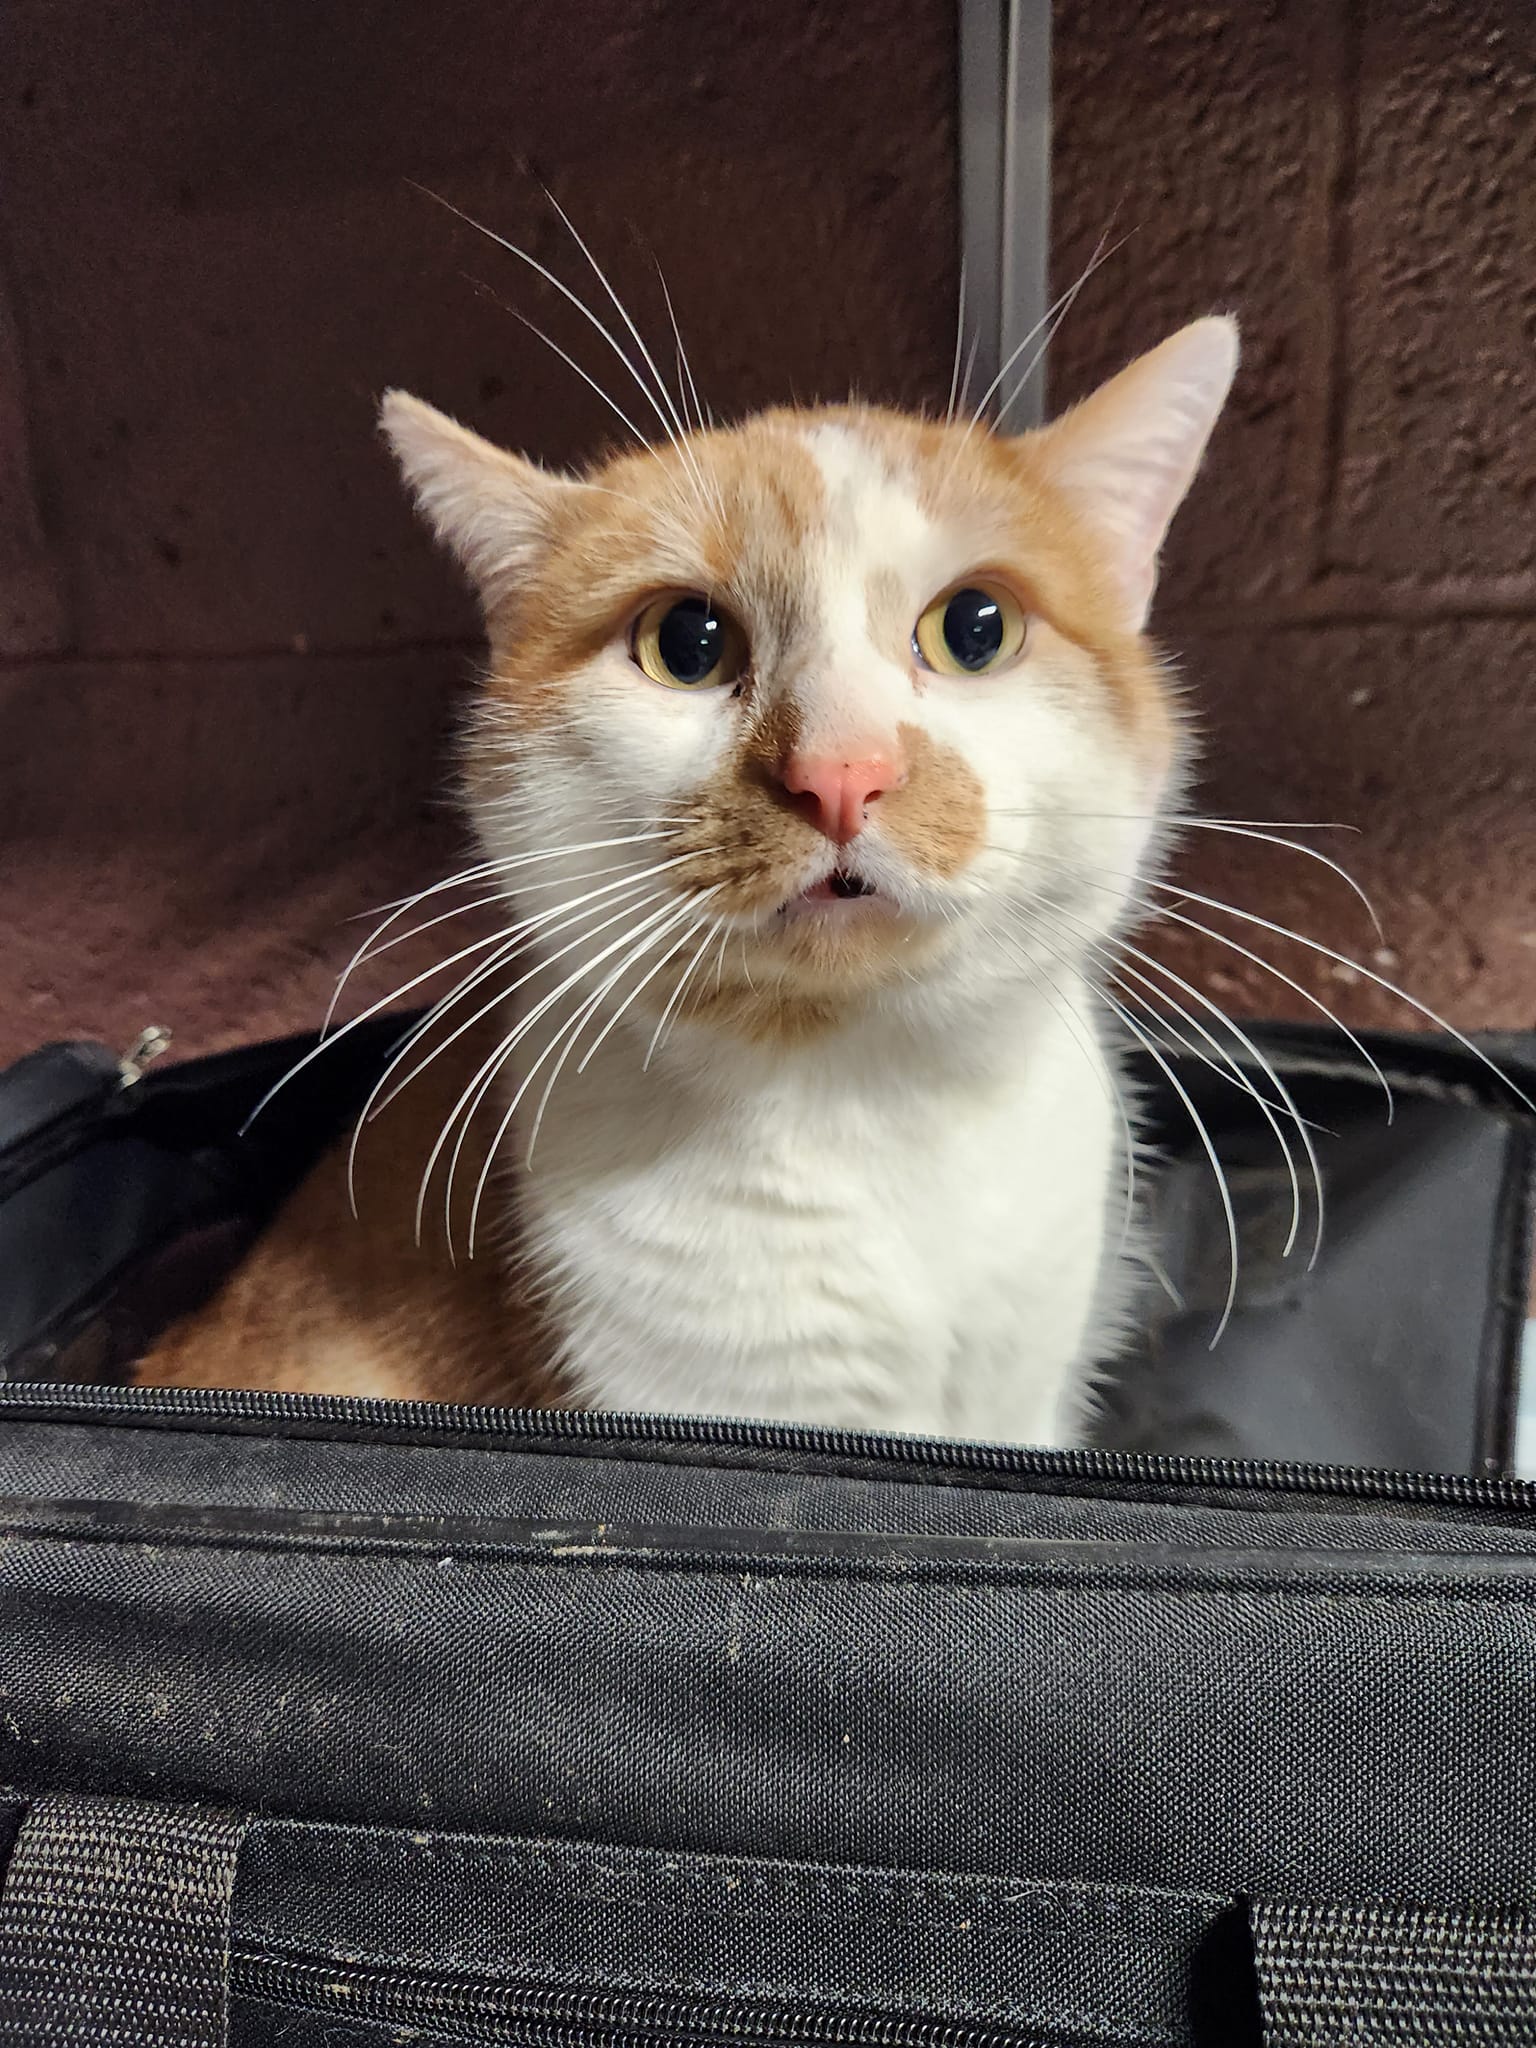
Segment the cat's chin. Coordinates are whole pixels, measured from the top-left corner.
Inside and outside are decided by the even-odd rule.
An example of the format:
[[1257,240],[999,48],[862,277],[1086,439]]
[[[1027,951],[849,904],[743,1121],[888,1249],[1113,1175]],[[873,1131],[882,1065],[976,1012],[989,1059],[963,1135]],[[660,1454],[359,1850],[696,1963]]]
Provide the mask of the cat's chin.
[[819,1003],[853,1002],[899,979],[907,980],[943,948],[950,929],[914,915],[885,893],[875,890],[852,896],[837,895],[823,883],[790,899],[745,942],[746,963],[751,974],[768,976],[778,988],[792,990]]
[[693,1022],[748,1041],[786,1046],[805,1043],[856,1024],[872,999],[896,985],[907,986],[937,964],[954,935],[950,924],[913,914],[888,892],[868,883],[851,892],[830,874],[756,917],[717,950],[710,972],[701,972],[678,1013]]

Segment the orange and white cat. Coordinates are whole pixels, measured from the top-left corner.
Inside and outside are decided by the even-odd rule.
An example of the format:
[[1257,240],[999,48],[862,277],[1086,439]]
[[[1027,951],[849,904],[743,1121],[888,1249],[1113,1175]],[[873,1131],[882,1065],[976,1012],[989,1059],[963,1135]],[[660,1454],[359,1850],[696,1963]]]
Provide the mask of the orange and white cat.
[[1015,437],[863,407],[779,411],[611,458],[580,477],[547,474],[398,391],[385,398],[382,424],[419,506],[481,595],[491,654],[464,752],[464,795],[483,857],[476,877],[506,905],[503,934],[466,954],[465,981],[408,1048],[354,1164],[361,1222],[348,1212],[345,1158],[328,1159],[209,1308],[169,1333],[142,1379],[540,1401],[1062,1443],[1081,1432],[1085,1387],[1126,1316],[1125,1143],[1101,965],[1177,803],[1186,749],[1169,683],[1143,634],[1163,536],[1196,468],[1236,367],[1233,323],[1209,318],[1183,329],[1051,426]]

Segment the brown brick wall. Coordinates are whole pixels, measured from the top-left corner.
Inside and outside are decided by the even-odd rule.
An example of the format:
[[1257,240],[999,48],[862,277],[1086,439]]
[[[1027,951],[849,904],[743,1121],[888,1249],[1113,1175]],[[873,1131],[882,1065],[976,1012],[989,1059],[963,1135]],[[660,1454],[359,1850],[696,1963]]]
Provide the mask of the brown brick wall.
[[[184,1051],[313,1020],[357,931],[344,918],[439,870],[454,848],[443,737],[473,649],[468,605],[414,526],[371,433],[376,392],[398,381],[552,461],[576,455],[606,430],[601,405],[497,300],[551,326],[594,372],[611,375],[567,308],[404,181],[433,185],[578,281],[579,262],[538,191],[541,178],[568,205],[658,336],[666,324],[640,230],[665,265],[705,393],[726,410],[789,394],[941,398],[948,384],[955,274],[954,17],[948,0],[496,7],[474,0],[352,9],[273,0],[264,8],[60,8],[54,0],[10,0],[0,34],[0,1057],[64,1032],[125,1039],[150,1019],[172,1024]],[[1068,282],[1104,228],[1131,236],[1075,308],[1052,369],[1062,399],[1190,314],[1227,305],[1243,316],[1248,352],[1234,410],[1171,551],[1159,628],[1180,649],[1211,747],[1204,803],[1229,815],[1349,819],[1363,828],[1349,855],[1379,898],[1398,975],[1464,1022],[1536,1022],[1529,695],[1536,600],[1533,475],[1536,18],[1514,0],[1195,5],[1087,0],[1057,11],[1057,273]],[[1375,944],[1330,878],[1291,857],[1205,839],[1193,848],[1194,881],[1351,948]],[[1367,989],[1319,971],[1311,983],[1357,1016],[1387,1015]],[[1245,970],[1230,986],[1247,1008],[1299,1008]]]
[[[1462,1025],[1527,1027],[1536,1022],[1536,220],[1536,13],[1522,0],[1227,0],[1227,5],[1089,0],[1059,14],[1056,271],[1070,282],[1107,225],[1131,238],[1080,303],[1056,353],[1054,392],[1069,397],[1187,311],[1227,306],[1243,319],[1246,357],[1231,411],[1174,540],[1156,628],[1183,657],[1208,748],[1202,803],[1225,816],[1348,820],[1360,835],[1322,841],[1369,886],[1387,933],[1381,968]],[[1345,891],[1312,863],[1211,837],[1192,843],[1185,871],[1196,886],[1305,929],[1371,964],[1377,941]],[[1274,957],[1354,1019],[1411,1023],[1400,1005],[1291,949]],[[1246,1008],[1305,1014],[1305,1006],[1239,960],[1203,955],[1202,969]]]

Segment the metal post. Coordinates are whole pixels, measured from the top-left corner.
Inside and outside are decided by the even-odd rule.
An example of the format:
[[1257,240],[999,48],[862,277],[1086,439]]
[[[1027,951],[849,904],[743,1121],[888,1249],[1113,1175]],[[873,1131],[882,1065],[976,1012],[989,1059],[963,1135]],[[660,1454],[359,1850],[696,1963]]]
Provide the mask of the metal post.
[[1044,411],[1046,366],[1040,342],[1021,343],[1043,323],[1048,304],[1051,125],[1051,0],[959,0],[959,128],[961,228],[965,273],[965,354],[976,348],[970,384],[972,405],[1020,351],[989,405],[995,414],[1010,397],[1021,371],[1034,364],[1007,407],[1005,424],[1019,429],[1039,421]]

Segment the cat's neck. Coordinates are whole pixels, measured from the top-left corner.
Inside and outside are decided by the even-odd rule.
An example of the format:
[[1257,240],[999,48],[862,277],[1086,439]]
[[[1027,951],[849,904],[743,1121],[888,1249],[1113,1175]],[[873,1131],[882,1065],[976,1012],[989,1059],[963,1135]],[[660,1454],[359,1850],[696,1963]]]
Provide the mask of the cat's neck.
[[[897,1087],[939,1097],[952,1088],[965,1089],[1014,1076],[1031,1059],[1042,1032],[1052,1032],[1060,1020],[1064,998],[1055,988],[1048,994],[1037,985],[1016,980],[974,990],[924,988],[892,991],[837,1027],[809,1034],[791,1046],[733,1041],[721,1046],[695,1035],[675,1046],[689,1073],[712,1068],[722,1081],[741,1090],[848,1090],[862,1096]],[[1072,1009],[1091,1010],[1094,1000],[1088,985],[1073,978]]]
[[[1064,1046],[1084,1083],[1103,1091],[1103,1009],[1087,975],[1062,967],[1049,985],[1016,978],[965,991],[951,987],[890,990],[828,1028],[792,1028],[779,1037],[722,1030],[687,1017],[670,1018],[658,1033],[652,1021],[621,1016],[584,1065],[583,1038],[576,1037],[562,1061],[557,1027],[522,1040],[498,1077],[497,1091],[509,1122],[507,1154],[557,1177],[565,1164],[590,1161],[594,1144],[612,1143],[625,1131],[661,1130],[673,1117],[714,1122],[725,1144],[766,1115],[858,1120],[875,1141],[917,1112],[942,1115],[946,1100],[984,1098],[991,1089],[1009,1090],[1043,1058],[1059,1063]],[[584,1028],[589,1046],[603,1033],[602,1013]]]
[[[1108,1069],[1087,981],[1064,973],[1049,996],[1029,984],[991,990],[948,1013],[893,1000],[814,1042],[772,1050],[679,1023],[643,1068],[649,1034],[616,1028],[584,1073],[573,1059],[540,1108],[544,1076],[532,1053],[502,1099],[524,1088],[507,1146],[519,1266],[549,1305],[555,1363],[577,1399],[610,1408],[681,1409],[1048,1440],[1056,1429],[1065,1369],[1081,1353],[1101,1288],[1105,1216],[1122,1183]],[[1037,1364],[1018,1365],[1018,1330],[1032,1328]]]

